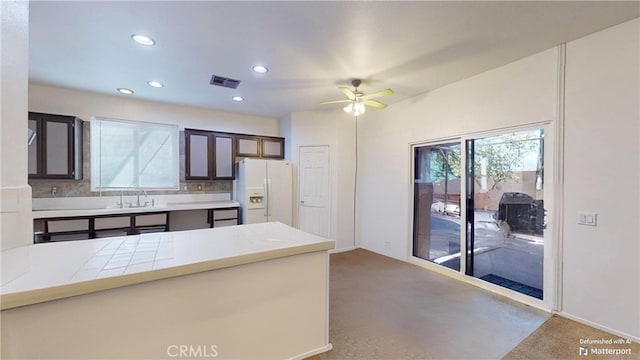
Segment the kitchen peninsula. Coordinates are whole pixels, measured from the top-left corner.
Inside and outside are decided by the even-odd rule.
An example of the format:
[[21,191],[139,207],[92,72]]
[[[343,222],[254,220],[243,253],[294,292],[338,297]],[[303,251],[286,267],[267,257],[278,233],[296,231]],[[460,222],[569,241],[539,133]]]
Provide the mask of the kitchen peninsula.
[[189,349],[195,351],[214,350],[217,358],[302,358],[330,350],[328,335],[328,304],[329,250],[335,247],[335,241],[309,234],[276,222],[186,231],[168,232],[67,242],[36,244],[5,251],[2,258],[9,261],[28,260],[27,270],[8,279],[3,278],[1,287],[2,329],[7,335],[2,338],[2,358],[169,358],[174,349]]

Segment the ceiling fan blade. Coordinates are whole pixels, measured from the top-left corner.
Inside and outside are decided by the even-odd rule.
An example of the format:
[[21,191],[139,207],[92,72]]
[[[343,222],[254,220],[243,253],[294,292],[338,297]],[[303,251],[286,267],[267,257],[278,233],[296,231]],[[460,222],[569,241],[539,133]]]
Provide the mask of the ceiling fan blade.
[[339,90],[344,94],[351,100],[354,100],[355,98],[355,94],[347,87],[338,87]]
[[342,103],[348,103],[353,101],[351,100],[343,99],[345,100],[335,100],[320,102],[320,104],[325,104]]
[[369,99],[367,100],[363,100],[362,103],[367,106],[376,109],[383,109],[387,107],[387,105],[381,102],[376,100]]
[[375,93],[367,94],[360,97],[360,99],[365,100],[377,98],[387,96],[393,94],[394,92],[393,90],[389,88],[389,89],[382,90]]

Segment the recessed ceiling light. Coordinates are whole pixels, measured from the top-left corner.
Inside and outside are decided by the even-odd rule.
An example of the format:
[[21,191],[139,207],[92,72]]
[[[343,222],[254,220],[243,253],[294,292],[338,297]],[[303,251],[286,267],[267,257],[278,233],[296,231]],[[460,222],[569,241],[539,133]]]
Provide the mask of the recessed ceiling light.
[[155,44],[155,41],[152,39],[144,35],[134,34],[132,35],[132,39],[138,43],[143,45],[150,46]]
[[131,90],[126,88],[118,88],[117,91],[119,91],[121,93],[130,95],[134,93],[135,92]]
[[264,73],[268,72],[268,68],[262,65],[256,65],[252,68],[254,72],[260,73]]
[[240,102],[244,100],[244,98],[240,96],[234,96],[232,99],[237,102]]
[[147,84],[152,87],[157,88],[162,88],[164,85],[162,83],[155,81],[149,81]]

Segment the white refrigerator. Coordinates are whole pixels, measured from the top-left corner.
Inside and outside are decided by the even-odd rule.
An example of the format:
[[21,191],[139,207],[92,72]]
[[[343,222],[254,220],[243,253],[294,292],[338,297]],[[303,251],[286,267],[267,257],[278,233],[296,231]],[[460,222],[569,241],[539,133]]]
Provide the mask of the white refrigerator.
[[278,221],[291,226],[293,222],[293,175],[292,162],[285,160],[269,160],[246,158],[239,161],[234,186],[237,201],[241,204],[242,223],[247,224]]

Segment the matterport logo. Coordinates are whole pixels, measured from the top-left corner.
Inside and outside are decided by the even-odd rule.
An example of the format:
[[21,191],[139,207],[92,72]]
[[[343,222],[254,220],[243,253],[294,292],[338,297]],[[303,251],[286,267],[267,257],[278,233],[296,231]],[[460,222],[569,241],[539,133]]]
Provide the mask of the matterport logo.
[[[597,339],[580,339],[580,344],[578,353],[580,357],[603,355],[610,357],[612,356],[631,355],[632,349],[630,348],[620,347],[631,343],[631,340],[622,338],[612,339],[613,338],[607,339],[603,338]],[[582,345],[592,345],[588,347]],[[607,345],[611,346],[613,347],[608,347]]]
[[217,345],[187,345],[184,344],[180,345],[169,345],[167,348],[167,355],[172,358],[215,358],[218,356],[218,352]]

